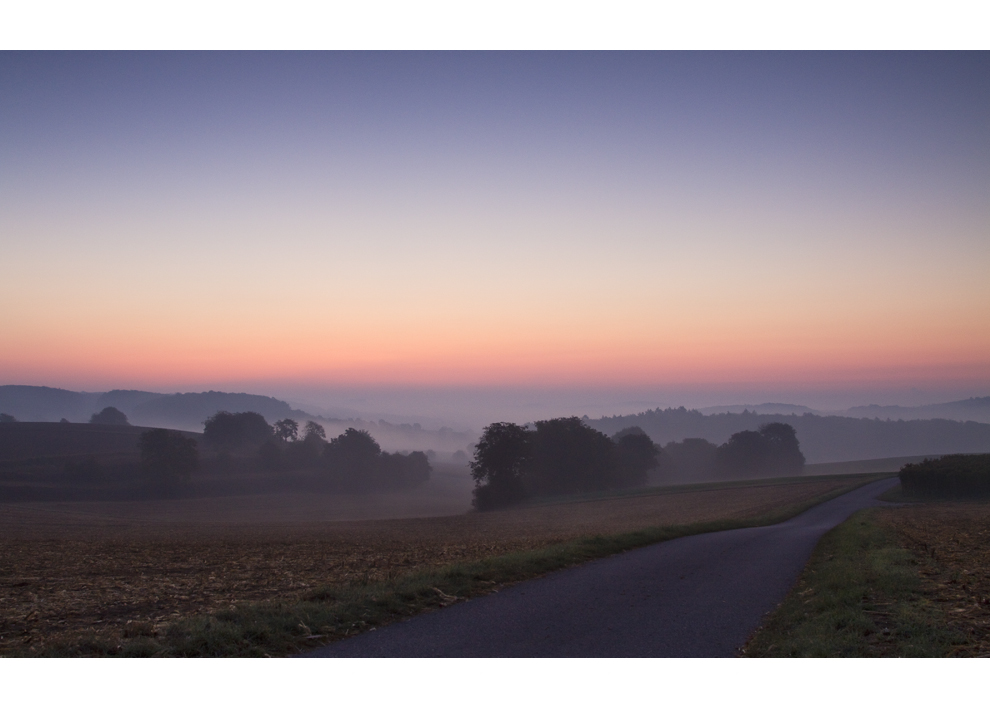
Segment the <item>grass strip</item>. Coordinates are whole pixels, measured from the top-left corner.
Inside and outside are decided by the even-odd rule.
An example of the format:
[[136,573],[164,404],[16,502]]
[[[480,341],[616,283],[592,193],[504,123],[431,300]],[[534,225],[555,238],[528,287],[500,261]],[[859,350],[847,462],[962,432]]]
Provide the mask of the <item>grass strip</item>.
[[684,536],[780,523],[808,509],[877,479],[876,475],[860,476],[843,487],[796,504],[788,505],[762,516],[682,525],[653,527],[631,532],[582,538],[537,549],[446,566],[435,570],[409,572],[382,582],[319,588],[297,599],[245,604],[219,612],[176,620],[155,636],[135,636],[117,645],[95,636],[68,644],[51,644],[29,656],[214,657],[245,657],[288,656],[457,602],[489,594],[511,584],[624,551]]
[[822,538],[796,585],[778,608],[743,648],[742,655],[753,657],[938,657],[948,655],[953,647],[967,642],[966,636],[946,627],[944,613],[922,595],[916,560],[911,552],[901,546],[895,533],[876,522],[873,510],[866,509],[857,513]]

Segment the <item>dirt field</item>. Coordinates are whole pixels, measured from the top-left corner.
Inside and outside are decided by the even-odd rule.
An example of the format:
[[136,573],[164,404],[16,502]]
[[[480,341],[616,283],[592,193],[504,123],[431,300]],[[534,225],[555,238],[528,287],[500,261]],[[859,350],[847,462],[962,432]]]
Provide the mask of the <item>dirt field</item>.
[[[175,618],[225,608],[235,604],[293,596],[313,587],[390,577],[403,572],[542,546],[582,536],[620,532],[646,527],[759,516],[780,507],[812,498],[848,484],[848,479],[682,492],[525,508],[491,513],[382,520],[330,521],[332,515],[347,519],[363,518],[381,502],[399,508],[398,500],[290,495],[199,500],[117,503],[6,504],[0,506],[0,654],[95,633],[110,639],[151,633]],[[451,491],[448,504],[462,492]]]
[[925,504],[877,511],[880,521],[897,531],[905,547],[915,552],[919,560],[923,591],[928,600],[939,604],[947,613],[949,625],[968,634],[972,642],[958,649],[958,654],[966,656],[990,656],[990,502],[959,502],[953,503]]

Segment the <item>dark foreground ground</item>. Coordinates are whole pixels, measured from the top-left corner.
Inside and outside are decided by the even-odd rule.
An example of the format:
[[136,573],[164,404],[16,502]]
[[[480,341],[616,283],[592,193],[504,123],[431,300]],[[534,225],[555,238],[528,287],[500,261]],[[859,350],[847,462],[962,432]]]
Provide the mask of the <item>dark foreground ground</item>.
[[882,504],[874,498],[897,484],[896,479],[878,481],[818,506],[786,522],[769,527],[749,528],[681,538],[552,574],[494,594],[345,640],[306,654],[315,657],[733,657],[766,616],[787,594],[821,536],[860,508]]

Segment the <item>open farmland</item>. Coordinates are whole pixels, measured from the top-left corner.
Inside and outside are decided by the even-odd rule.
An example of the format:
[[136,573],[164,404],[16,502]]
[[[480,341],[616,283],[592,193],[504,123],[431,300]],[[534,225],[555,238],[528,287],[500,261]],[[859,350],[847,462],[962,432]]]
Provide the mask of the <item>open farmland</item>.
[[964,639],[950,651],[953,656],[990,656],[990,502],[958,502],[914,505],[897,509],[876,510],[878,522],[895,531],[903,546],[913,553],[918,566],[921,595],[942,614],[942,622]]
[[[863,481],[838,477],[774,483],[659,490],[653,494],[437,517],[355,521],[300,521],[303,503],[282,504],[256,497],[213,499],[215,514],[206,519],[200,500],[116,503],[5,504],[0,509],[0,545],[5,560],[0,578],[0,653],[43,652],[54,644],[79,646],[86,636],[117,643],[136,636],[156,636],[175,619],[219,611],[243,604],[300,597],[318,587],[335,587],[390,579],[411,572],[546,546],[588,536],[616,534],[651,527],[758,518]],[[263,522],[257,521],[260,507],[268,508]]]
[[743,648],[744,655],[760,657],[990,657],[990,503],[983,501],[913,504],[862,511],[824,536],[791,593]]

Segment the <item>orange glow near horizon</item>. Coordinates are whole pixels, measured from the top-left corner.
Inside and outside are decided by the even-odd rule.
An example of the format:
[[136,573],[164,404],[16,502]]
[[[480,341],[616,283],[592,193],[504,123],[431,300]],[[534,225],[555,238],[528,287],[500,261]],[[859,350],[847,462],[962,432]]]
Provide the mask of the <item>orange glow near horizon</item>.
[[675,54],[172,54],[0,55],[0,178],[4,191],[0,232],[0,382],[87,388],[154,388],[280,380],[329,385],[452,386],[713,386],[728,382],[813,385],[962,381],[982,396],[990,384],[990,152],[986,55],[699,53]]
[[920,326],[909,322],[876,324],[870,337],[868,323],[849,323],[843,328],[799,328],[777,321],[730,326],[631,331],[606,321],[539,329],[539,322],[519,322],[517,327],[448,329],[435,332],[411,322],[407,327],[302,328],[293,322],[258,322],[256,327],[207,325],[174,329],[94,327],[91,320],[88,328],[20,332],[4,331],[0,364],[8,383],[58,380],[131,382],[146,386],[168,386],[193,381],[288,379],[328,384],[463,385],[661,385],[667,383],[778,382],[826,384],[835,381],[990,381],[990,335],[987,330],[943,323]]

